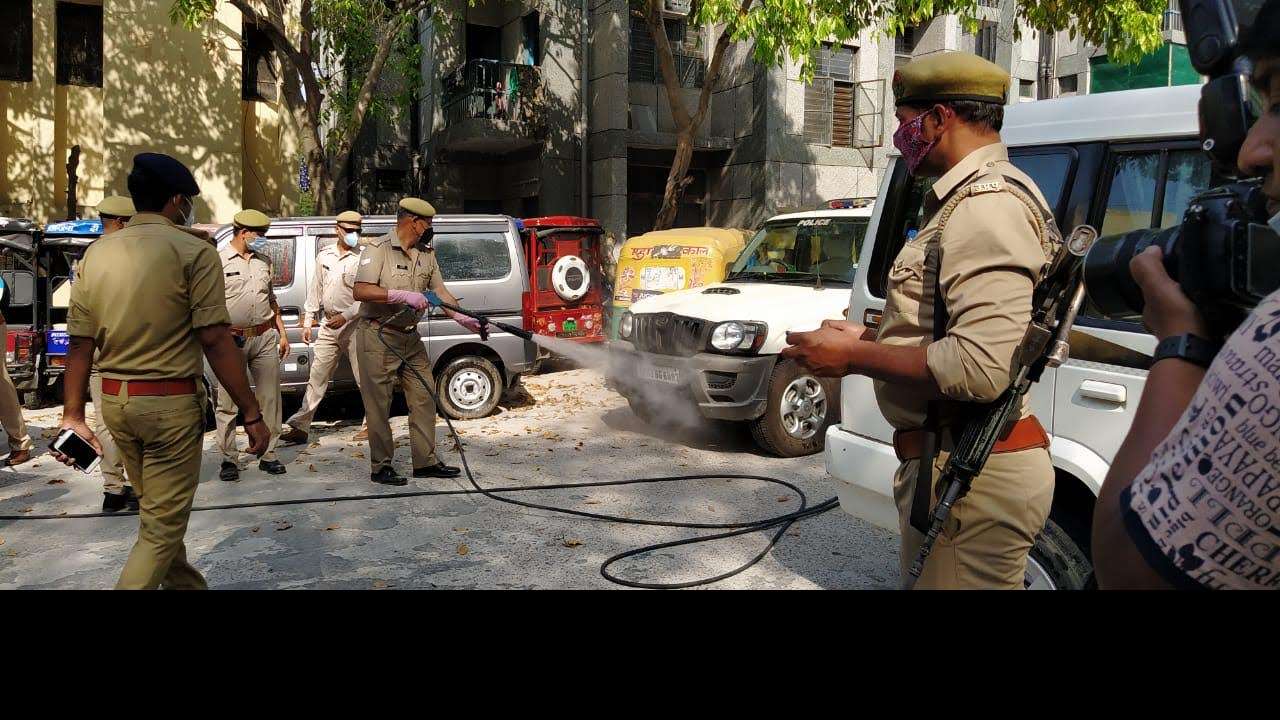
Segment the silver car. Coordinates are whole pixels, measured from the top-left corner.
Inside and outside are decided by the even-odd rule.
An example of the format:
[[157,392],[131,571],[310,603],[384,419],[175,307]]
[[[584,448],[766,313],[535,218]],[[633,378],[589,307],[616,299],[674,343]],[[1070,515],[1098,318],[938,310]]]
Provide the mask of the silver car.
[[[447,287],[459,300],[460,305],[517,327],[523,327],[522,298],[529,288],[527,267],[515,221],[504,215],[441,215],[434,217],[434,245]],[[503,391],[515,385],[521,374],[537,369],[536,345],[508,333],[491,331],[487,343],[435,309],[418,327],[433,365],[442,412],[454,419],[474,419],[492,413]],[[316,256],[322,249],[336,242],[334,217],[276,218],[267,233],[269,254],[273,262],[273,284],[291,345],[290,353],[282,362],[281,383],[283,393],[301,395],[307,388],[312,346],[302,342],[301,320],[308,287],[316,267]],[[342,355],[330,384],[331,391],[356,391],[356,387],[346,355]],[[365,216],[361,237],[370,238],[385,234],[395,225],[395,216]],[[231,238],[232,227],[224,226],[213,236],[220,251]],[[206,365],[206,381],[212,389],[216,381]]]

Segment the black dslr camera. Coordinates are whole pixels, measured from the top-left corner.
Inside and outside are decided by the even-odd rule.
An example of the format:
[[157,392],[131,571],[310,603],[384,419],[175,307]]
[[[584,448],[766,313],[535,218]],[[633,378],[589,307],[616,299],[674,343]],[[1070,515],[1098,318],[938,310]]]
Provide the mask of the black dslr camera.
[[1228,335],[1265,296],[1280,288],[1280,238],[1268,225],[1267,202],[1260,179],[1240,178],[1235,160],[1257,113],[1248,100],[1250,64],[1238,54],[1240,32],[1251,25],[1264,0],[1180,0],[1190,58],[1197,71],[1211,79],[1202,89],[1199,111],[1202,146],[1211,159],[1216,177],[1228,181],[1192,198],[1180,225],[1162,230],[1138,230],[1097,240],[1084,260],[1084,275],[1088,296],[1100,312],[1109,317],[1127,317],[1143,312],[1143,295],[1129,272],[1129,260],[1152,244],[1162,248],[1167,272],[1201,310],[1211,327],[1223,336]]

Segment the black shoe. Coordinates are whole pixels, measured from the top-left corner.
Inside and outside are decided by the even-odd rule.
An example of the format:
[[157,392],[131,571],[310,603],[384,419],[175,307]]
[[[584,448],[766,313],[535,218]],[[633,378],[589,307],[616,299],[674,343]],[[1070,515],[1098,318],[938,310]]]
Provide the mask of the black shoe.
[[437,462],[437,464],[421,468],[415,468],[413,471],[413,477],[418,478],[428,478],[432,477],[441,478],[452,478],[457,477],[461,474],[461,470],[456,467],[446,465],[442,462]]
[[122,494],[108,493],[104,492],[104,498],[102,508],[102,512],[107,513],[114,513],[125,509],[127,504],[126,496]]
[[405,486],[408,481],[405,477],[399,476],[391,467],[384,467],[371,474],[371,481],[382,484],[398,486]]
[[277,460],[261,460],[259,464],[260,469],[270,474],[277,475],[286,473],[286,468],[282,463]]
[[221,481],[238,481],[240,478],[238,466],[233,462],[223,461],[220,468],[219,477]]
[[131,511],[138,512],[140,509],[138,499],[131,486],[124,486],[124,496],[127,509]]

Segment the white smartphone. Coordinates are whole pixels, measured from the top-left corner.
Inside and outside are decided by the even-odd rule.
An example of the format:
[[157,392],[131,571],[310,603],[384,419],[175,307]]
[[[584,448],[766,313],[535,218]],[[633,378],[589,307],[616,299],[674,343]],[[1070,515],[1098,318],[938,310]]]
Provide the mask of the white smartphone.
[[74,466],[89,475],[98,468],[101,459],[95,448],[71,429],[67,428],[60,433],[51,445],[52,449],[73,459]]

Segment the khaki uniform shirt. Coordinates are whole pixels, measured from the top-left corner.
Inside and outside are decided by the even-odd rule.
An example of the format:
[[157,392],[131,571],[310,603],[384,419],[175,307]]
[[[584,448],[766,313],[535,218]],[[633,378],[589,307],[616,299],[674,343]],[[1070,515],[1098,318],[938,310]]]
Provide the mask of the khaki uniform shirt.
[[138,213],[123,230],[98,239],[86,250],[70,297],[68,334],[92,339],[99,354],[97,364],[103,377],[115,379],[169,379],[199,377],[203,371],[203,352],[194,330],[231,321],[224,300],[223,275],[215,248],[177,229],[168,219],[156,214]]
[[[1033,197],[1047,219],[1053,217],[1034,182],[1009,162],[1006,146],[996,143],[976,150],[936,181],[924,202],[925,226],[903,247],[890,269],[884,315],[876,342],[898,346],[927,347],[927,366],[945,396],[958,401],[992,402],[1008,387],[1017,369],[1016,354],[1030,320],[1032,293],[1048,259],[1029,208],[1003,188],[1010,178]],[[878,381],[874,385],[879,406],[887,421],[898,430],[923,427],[930,396],[925,390]],[[926,258],[935,243],[939,252],[939,280],[949,321],[945,336],[934,342],[933,272],[926,272]],[[938,211],[954,193],[971,184],[979,187],[956,207],[939,238]],[[958,408],[954,404],[942,403],[939,422],[946,426]],[[1029,414],[1025,397],[1021,416]]]
[[274,319],[274,309],[277,305],[272,285],[272,268],[268,256],[252,252],[247,260],[229,244],[220,251],[225,287],[225,303],[233,326],[244,328],[252,327]]
[[[429,290],[439,291],[445,288],[434,251],[414,248],[408,251],[403,249],[394,229],[385,235],[370,240],[361,253],[354,281],[372,283],[389,290],[395,289],[422,292]],[[361,317],[377,319],[392,316],[402,312],[407,306],[400,304],[372,303],[360,303],[359,313]],[[422,313],[412,314],[406,311],[395,320],[398,326],[403,319],[404,326],[411,326],[421,317]]]
[[348,322],[358,314],[360,303],[353,301],[353,290],[360,253],[354,250],[341,255],[336,246],[330,246],[319,252],[316,260],[317,268],[309,287],[304,307],[304,322],[312,322],[322,307],[326,314],[337,312],[342,314]]

